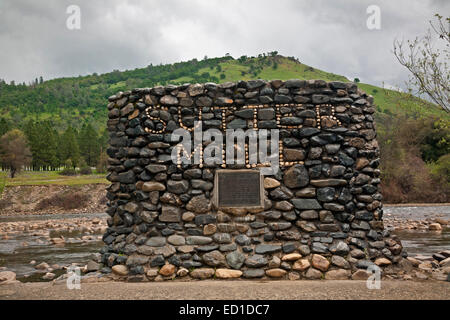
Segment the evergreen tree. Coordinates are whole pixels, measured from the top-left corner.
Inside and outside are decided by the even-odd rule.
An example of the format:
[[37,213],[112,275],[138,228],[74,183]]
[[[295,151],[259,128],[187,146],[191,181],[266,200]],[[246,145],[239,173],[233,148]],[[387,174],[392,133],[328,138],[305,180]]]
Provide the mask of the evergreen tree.
[[33,170],[53,170],[59,167],[61,161],[58,156],[58,132],[53,128],[53,124],[49,121],[39,122],[34,122],[30,119],[25,126],[24,130],[27,138],[32,155],[32,164]]
[[66,130],[61,136],[61,142],[59,147],[61,156],[62,162],[66,164],[69,163],[68,160],[70,160],[70,164],[75,169],[79,165],[80,159],[80,154],[78,140],[77,138],[78,134],[76,130],[70,126]]
[[32,120],[29,120],[26,124],[24,128],[24,132],[27,138],[30,150],[32,154],[32,161],[31,163],[33,170],[39,170],[42,166],[41,160],[39,154],[39,145],[38,140],[39,140],[37,124]]
[[11,128],[7,120],[3,118],[1,118],[0,121],[0,137],[2,136],[11,129]]
[[100,153],[100,149],[99,138],[97,133],[91,124],[84,124],[80,132],[79,139],[80,153],[81,155],[89,166],[96,166]]
[[43,130],[42,139],[42,150],[41,148],[43,163],[44,161],[44,170],[52,170],[56,169],[59,165],[58,152],[57,150],[58,146],[57,144],[58,140],[58,133],[54,130],[52,125],[49,121],[45,121],[42,125],[41,130]]
[[106,150],[108,145],[109,136],[108,131],[107,129],[104,129],[101,134],[99,138],[99,140],[101,152]]

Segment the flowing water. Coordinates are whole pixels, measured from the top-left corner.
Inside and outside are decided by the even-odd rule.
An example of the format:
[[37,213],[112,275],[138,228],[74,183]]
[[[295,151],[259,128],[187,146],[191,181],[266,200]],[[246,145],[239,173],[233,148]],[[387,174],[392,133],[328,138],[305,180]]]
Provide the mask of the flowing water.
[[[440,232],[432,232],[425,230],[408,230],[394,231],[392,233],[397,235],[401,240],[403,245],[410,256],[413,256],[418,254],[431,255],[434,253],[445,250],[450,250],[450,228],[448,225]],[[384,207],[384,217],[388,218],[393,217],[404,220],[427,220],[437,218],[441,218],[450,222],[450,206],[406,206],[404,207]]]
[[[62,236],[67,239],[65,245],[56,245],[49,242],[47,238],[41,235],[34,235],[31,233],[20,233],[7,239],[0,239],[0,267],[6,267],[17,274],[17,279],[21,281],[39,281],[44,273],[39,273],[29,261],[35,260],[37,265],[42,262],[46,262],[50,265],[55,264],[62,266],[66,266],[72,263],[77,263],[84,264],[91,260],[103,245],[102,241],[97,239],[86,241],[79,239],[87,234],[80,231],[66,231],[50,230],[49,234],[50,238],[56,238]],[[106,219],[107,215],[103,214],[63,214],[43,215],[35,216],[31,215],[17,216],[0,216],[0,223],[5,222],[28,221],[42,221],[58,219],[83,218],[84,217]],[[64,272],[63,270],[55,270],[54,273],[58,275]],[[89,236],[101,236],[100,232]]]
[[[40,281],[43,274],[38,272],[29,262],[34,259],[37,264],[46,261],[49,265],[56,264],[68,266],[72,263],[79,263],[84,264],[91,260],[103,245],[102,240],[85,241],[79,240],[84,234],[79,231],[71,232],[50,230],[50,238],[62,236],[68,239],[64,245],[53,245],[41,235],[32,235],[32,233],[20,233],[7,239],[0,239],[0,267],[5,267],[17,274],[17,279],[23,281]],[[440,233],[414,230],[410,231],[398,231],[392,232],[399,236],[409,255],[423,254],[428,255],[443,250],[450,250],[450,228],[446,228]],[[394,217],[402,219],[423,219],[440,217],[450,221],[450,206],[431,206],[427,207],[385,207],[385,217]],[[79,214],[73,215],[69,214],[47,215],[35,216],[31,215],[21,216],[0,216],[0,223],[22,221],[39,221],[53,219],[83,218],[81,217],[106,219],[107,214]],[[54,272],[57,276],[65,271],[58,270]],[[97,236],[102,236],[98,232]],[[26,242],[26,247],[22,244]]]

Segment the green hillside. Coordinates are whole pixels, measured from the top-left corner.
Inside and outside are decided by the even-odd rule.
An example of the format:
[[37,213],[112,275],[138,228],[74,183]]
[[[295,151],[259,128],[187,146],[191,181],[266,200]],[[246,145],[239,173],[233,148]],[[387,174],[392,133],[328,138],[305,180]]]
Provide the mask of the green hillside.
[[[329,81],[350,81],[347,78],[311,67],[302,63],[293,57],[285,57],[272,53],[260,55],[256,57],[242,57],[235,59],[229,56],[199,60],[194,59],[189,61],[163,65],[150,65],[144,68],[124,71],[115,71],[100,75],[96,74],[69,78],[62,78],[36,83],[32,85],[17,84],[13,85],[0,82],[0,117],[15,126],[19,127],[29,119],[38,120],[51,120],[58,130],[63,130],[69,125],[78,128],[88,121],[98,129],[103,129],[106,121],[106,105],[107,97],[119,91],[129,90],[136,87],[151,87],[157,85],[190,83],[211,81],[218,83],[232,81],[255,79],[278,79],[285,80],[294,78],[305,79],[321,79]],[[390,117],[394,115],[405,114],[417,116],[433,116],[449,119],[449,115],[432,104],[427,108],[423,108],[423,100],[417,99],[417,103],[404,103],[406,95],[371,85],[359,83],[359,87],[375,97],[379,113],[378,118]]]

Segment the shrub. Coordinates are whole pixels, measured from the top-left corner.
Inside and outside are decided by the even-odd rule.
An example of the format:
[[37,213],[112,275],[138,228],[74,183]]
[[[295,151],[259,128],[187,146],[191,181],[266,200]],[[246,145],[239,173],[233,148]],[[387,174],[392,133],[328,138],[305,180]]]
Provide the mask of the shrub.
[[56,194],[48,198],[45,198],[39,201],[35,208],[37,210],[43,210],[47,209],[51,207],[59,207],[67,210],[80,208],[85,206],[89,199],[89,196],[86,194],[78,192],[69,192],[71,193],[60,194]]
[[77,173],[75,169],[71,168],[66,168],[64,169],[60,172],[59,173],[60,175],[69,176],[75,176]]
[[80,174],[85,175],[87,175],[92,174],[92,170],[91,167],[87,166],[83,166],[85,167],[80,168]]
[[431,165],[431,171],[433,175],[436,179],[440,179],[444,180],[447,184],[450,184],[450,154],[446,154],[446,155],[441,156],[435,163]]

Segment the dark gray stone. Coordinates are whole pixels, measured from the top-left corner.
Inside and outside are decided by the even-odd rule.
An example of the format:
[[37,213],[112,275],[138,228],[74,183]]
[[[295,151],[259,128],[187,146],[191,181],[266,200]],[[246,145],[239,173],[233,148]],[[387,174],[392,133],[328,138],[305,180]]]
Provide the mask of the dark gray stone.
[[206,265],[216,267],[223,267],[227,266],[225,257],[220,251],[216,250],[213,250],[215,251],[208,252],[204,254],[202,258]]
[[167,181],[167,190],[170,192],[177,194],[182,194],[187,192],[189,188],[189,182],[185,180],[176,181],[174,180],[171,180]]
[[230,129],[246,129],[247,127],[247,121],[242,119],[236,118],[227,124],[227,128]]
[[215,233],[212,237],[215,242],[218,243],[222,244],[231,243],[231,238],[230,234],[226,233]]
[[215,216],[208,214],[201,214],[196,216],[194,220],[194,221],[196,225],[202,225],[214,223],[216,222],[216,216]]
[[296,198],[297,199],[292,199],[291,201],[296,209],[306,210],[315,209],[319,209],[323,208],[321,206],[316,199],[312,199]]
[[213,240],[213,239],[209,237],[199,236],[190,236],[186,237],[186,243],[190,245],[202,245],[211,243]]
[[235,237],[235,241],[238,245],[243,246],[250,245],[251,243],[251,239],[245,235],[239,234],[241,235],[239,235]]
[[316,192],[317,194],[317,199],[320,201],[324,202],[328,202],[334,200],[334,198],[336,191],[334,188],[330,187],[326,187],[324,188],[318,188]]
[[273,253],[281,251],[281,245],[276,245],[264,244],[260,244],[262,245],[257,245],[255,248],[255,253],[260,254],[264,254]]
[[237,251],[234,251],[226,255],[226,260],[230,267],[234,269],[240,269],[244,263],[245,259],[245,255]]
[[264,276],[265,275],[265,271],[262,269],[246,269],[248,270],[244,270],[243,275],[244,278],[260,278]]
[[166,238],[164,237],[150,237],[146,242],[145,244],[152,247],[163,247],[166,243]]
[[255,254],[248,257],[247,258],[245,261],[245,265],[251,268],[257,268],[265,266],[268,264],[268,260],[263,256],[259,254]]
[[322,243],[320,242],[313,242],[311,246],[311,251],[314,253],[327,253],[328,251],[328,247]]
[[165,261],[164,256],[160,255],[159,255],[155,257],[150,261],[150,266],[153,267],[163,266],[165,263]]
[[350,249],[348,245],[343,241],[338,241],[334,243],[329,247],[329,251],[333,253],[333,254],[345,256],[349,253]]

